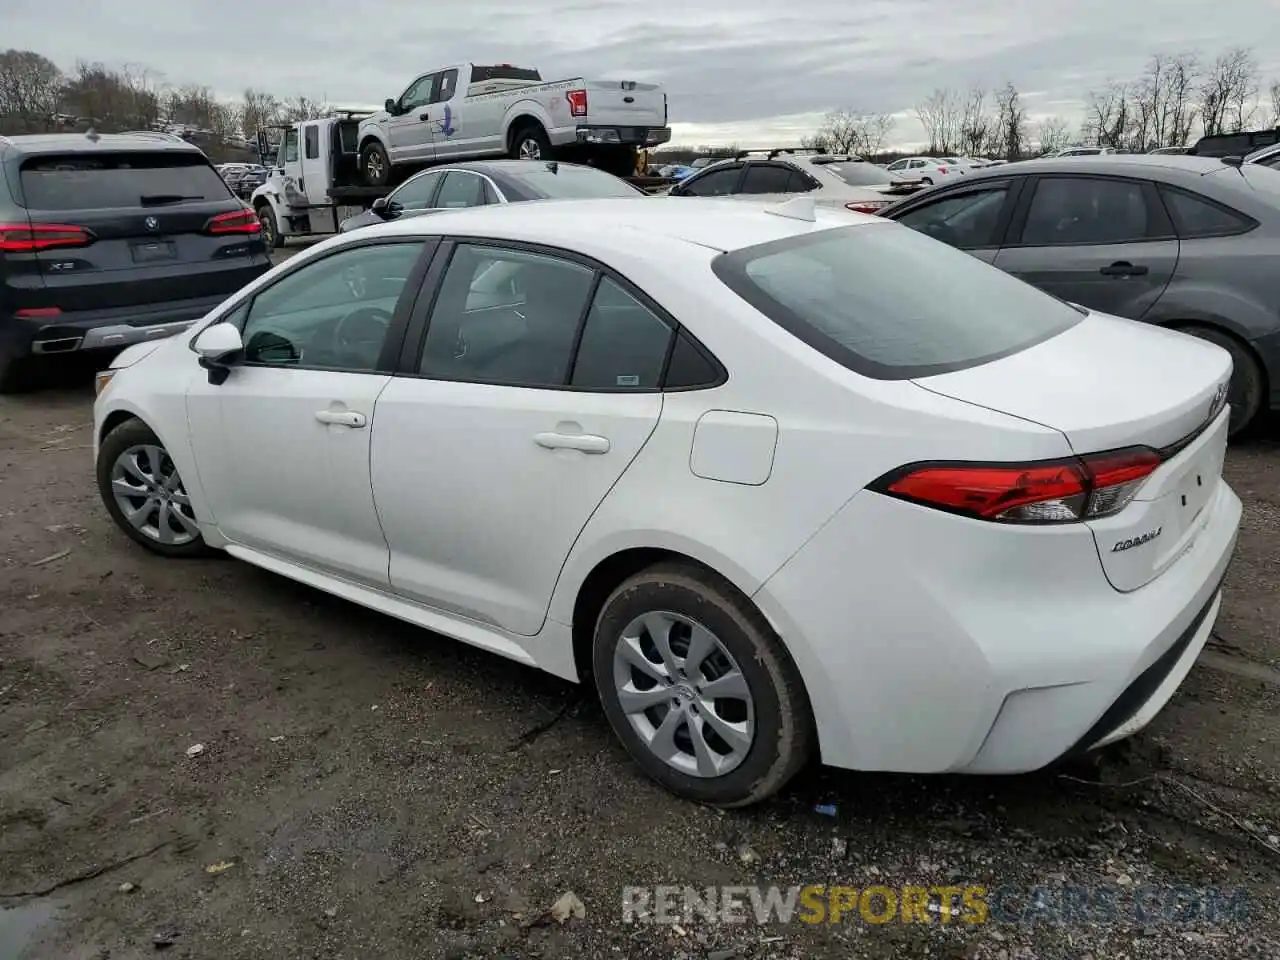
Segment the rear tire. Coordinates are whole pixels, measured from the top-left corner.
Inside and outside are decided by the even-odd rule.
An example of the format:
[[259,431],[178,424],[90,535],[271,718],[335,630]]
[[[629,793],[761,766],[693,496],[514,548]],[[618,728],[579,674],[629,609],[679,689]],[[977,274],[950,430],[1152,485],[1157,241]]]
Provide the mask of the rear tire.
[[264,202],[258,207],[257,214],[263,233],[263,238],[269,250],[280,249],[284,244],[284,239],[280,234],[278,222],[271,207]]
[[386,151],[380,142],[373,140],[368,143],[362,148],[360,156],[360,171],[367,185],[380,187],[389,185],[391,176],[391,165]]
[[512,137],[509,154],[512,159],[523,159],[548,161],[553,159],[553,152],[549,138],[541,125],[535,122],[530,122],[518,127]]
[[1261,409],[1266,390],[1266,376],[1259,362],[1247,346],[1230,334],[1216,328],[1194,324],[1188,324],[1177,327],[1180,331],[1218,345],[1232,355],[1233,369],[1228,391],[1228,402],[1231,406],[1228,436],[1233,438],[1245,432],[1256,420]]
[[[206,556],[213,552],[194,525],[195,518],[176,466],[153,431],[142,420],[130,419],[111,430],[100,446],[96,466],[97,483],[104,504],[116,525],[132,539],[154,553],[170,558],[183,559]],[[137,489],[136,493],[120,493],[120,482]]]
[[798,670],[760,612],[728,582],[693,563],[657,563],[630,578],[615,590],[602,607],[593,638],[593,674],[607,718],[633,759],[647,775],[677,796],[720,807],[741,807],[761,801],[780,790],[809,760],[815,740],[810,704]]
[[932,177],[924,176],[920,178],[921,182],[927,186],[932,186],[933,182]]

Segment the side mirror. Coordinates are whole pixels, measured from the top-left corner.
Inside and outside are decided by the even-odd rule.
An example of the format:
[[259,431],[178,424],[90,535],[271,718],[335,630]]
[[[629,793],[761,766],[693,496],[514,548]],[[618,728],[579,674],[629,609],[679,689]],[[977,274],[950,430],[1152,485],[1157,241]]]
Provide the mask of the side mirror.
[[233,323],[221,322],[205,328],[193,341],[192,348],[198,354],[200,366],[208,371],[208,381],[214,385],[221,385],[231,373],[229,364],[243,349],[243,343],[239,329]]
[[399,111],[398,105],[396,100],[389,98],[384,101],[384,111],[393,116],[397,115]]
[[386,197],[381,197],[374,200],[370,208],[372,212],[381,217],[385,217],[388,210],[389,203]]

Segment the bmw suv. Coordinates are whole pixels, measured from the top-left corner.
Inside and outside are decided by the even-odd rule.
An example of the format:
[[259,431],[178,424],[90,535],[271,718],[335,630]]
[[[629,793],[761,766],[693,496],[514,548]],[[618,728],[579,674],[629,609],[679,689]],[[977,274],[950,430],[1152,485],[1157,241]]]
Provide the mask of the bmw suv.
[[271,266],[256,215],[232,194],[200,148],[176,138],[144,134],[97,135],[92,133],[0,137],[0,394],[30,388],[58,354],[111,350],[179,332]]

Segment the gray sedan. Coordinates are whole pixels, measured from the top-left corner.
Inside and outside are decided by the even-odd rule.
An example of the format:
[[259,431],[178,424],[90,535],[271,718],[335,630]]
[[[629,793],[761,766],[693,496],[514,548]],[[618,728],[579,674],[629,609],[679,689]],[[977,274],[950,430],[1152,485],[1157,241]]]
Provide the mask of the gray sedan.
[[386,197],[376,201],[370,210],[342,222],[339,231],[344,232],[407,216],[417,216],[442,210],[503,203],[553,199],[585,199],[647,196],[642,190],[615,176],[593,167],[553,161],[515,160],[491,160],[454,163],[430,168],[412,176]]
[[887,207],[881,214],[961,249],[1066,300],[1102,312],[1172,327],[1219,344],[1231,353],[1235,365],[1229,393],[1232,434],[1240,433],[1263,408],[1280,409],[1280,172],[1240,160],[1158,155],[1114,156],[1036,160],[973,172],[961,182],[946,185]]

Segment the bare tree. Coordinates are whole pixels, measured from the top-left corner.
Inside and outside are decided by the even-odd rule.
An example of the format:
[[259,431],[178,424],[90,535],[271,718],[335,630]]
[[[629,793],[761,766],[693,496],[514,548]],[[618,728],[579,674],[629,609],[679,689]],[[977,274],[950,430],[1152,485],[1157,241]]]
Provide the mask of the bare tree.
[[1087,139],[1100,146],[1123,147],[1132,125],[1132,111],[1128,84],[1112,81],[1100,89],[1089,91],[1086,97],[1086,116],[1085,125],[1089,134]]
[[1062,150],[1070,144],[1070,131],[1068,123],[1065,119],[1059,116],[1051,116],[1040,121],[1037,128],[1038,149],[1041,154],[1052,153]]
[[992,137],[994,122],[987,108],[987,94],[984,89],[975,87],[968,92],[962,110],[958,146],[959,151],[966,156],[980,156],[987,148]]
[[997,116],[997,126],[1005,159],[1012,160],[1020,159],[1026,151],[1026,113],[1020,102],[1019,94],[1011,81],[995,93]]
[[1272,126],[1280,127],[1280,80],[1276,80],[1271,83],[1269,90],[1269,94]]
[[862,114],[846,108],[830,111],[825,117],[817,133],[802,140],[802,146],[830,153],[844,154],[875,155],[880,153],[886,140],[894,125],[894,118],[888,114]]
[[1162,136],[1159,146],[1181,146],[1188,143],[1197,115],[1197,107],[1194,101],[1199,75],[1199,64],[1197,56],[1189,51],[1173,55],[1167,61],[1164,73],[1163,121],[1161,126]]
[[883,151],[886,141],[896,125],[896,121],[892,114],[886,113],[875,113],[866,115],[861,118],[861,143],[859,152],[865,156],[877,156]]
[[964,118],[964,104],[959,94],[949,88],[937,88],[915,108],[916,115],[929,138],[928,152],[932,154],[947,154],[955,152],[959,144]]
[[1259,69],[1252,51],[1244,47],[1233,47],[1220,54],[1208,71],[1200,86],[1200,112],[1205,134],[1210,135],[1240,131],[1246,129],[1256,111],[1259,85]]
[[313,99],[304,95],[297,95],[286,98],[281,104],[281,115],[283,122],[292,123],[324,116],[331,112],[330,106],[322,101]]
[[64,77],[56,65],[45,57],[32,51],[9,49],[0,54],[0,132],[6,131],[18,133],[47,131],[55,126],[63,91]]
[[240,111],[241,129],[245,137],[255,137],[259,129],[280,121],[281,104],[273,94],[247,87],[243,95]]

